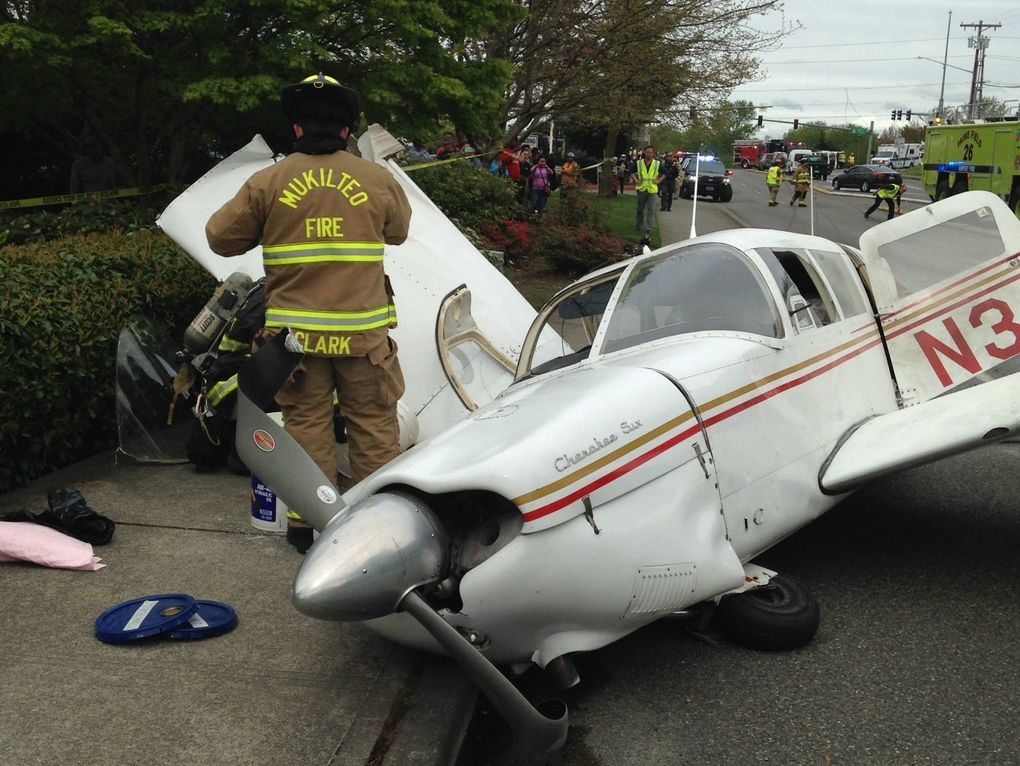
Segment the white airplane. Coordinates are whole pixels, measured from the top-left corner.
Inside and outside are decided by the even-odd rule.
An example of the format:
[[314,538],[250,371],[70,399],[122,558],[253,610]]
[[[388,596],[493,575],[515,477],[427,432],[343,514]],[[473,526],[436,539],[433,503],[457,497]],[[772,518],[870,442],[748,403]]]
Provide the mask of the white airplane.
[[452,655],[485,692],[527,748],[556,749],[566,738],[565,708],[535,710],[498,668],[518,673],[538,664],[566,685],[576,681],[570,655],[598,649],[664,616],[702,612],[730,637],[756,648],[786,648],[809,642],[818,627],[818,605],[797,581],[753,564],[758,555],[822,514],[867,480],[1014,435],[1020,423],[1020,375],[989,380],[988,371],[1020,352],[1020,223],[1000,199],[984,191],[961,194],[869,229],[857,249],[812,236],[758,229],[719,232],[676,243],[587,275],[559,292],[537,316],[397,167],[371,148],[384,143],[376,131],[362,140],[362,154],[388,165],[405,186],[413,205],[412,239],[393,254],[401,323],[397,333],[410,393],[402,424],[418,434],[404,454],[341,496],[287,434],[261,411],[300,359],[300,349],[282,333],[253,357],[240,379],[237,444],[243,460],[320,532],[294,581],[293,602],[305,614],[328,620],[358,620],[397,643]]

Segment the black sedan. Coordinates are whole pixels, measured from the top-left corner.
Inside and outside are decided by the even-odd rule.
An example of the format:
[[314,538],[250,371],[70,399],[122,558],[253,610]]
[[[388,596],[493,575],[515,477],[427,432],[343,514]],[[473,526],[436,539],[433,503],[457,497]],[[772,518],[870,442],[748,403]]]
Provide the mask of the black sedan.
[[733,189],[730,183],[732,171],[727,169],[719,159],[709,159],[703,158],[699,161],[694,156],[684,159],[682,166],[682,179],[680,183],[680,196],[689,199],[693,198],[695,187],[695,178],[697,174],[697,194],[705,196],[712,196],[716,201],[728,202],[732,199]]
[[834,189],[839,190],[843,188],[855,188],[865,193],[891,183],[902,185],[902,176],[888,167],[880,165],[869,164],[853,166],[831,180]]

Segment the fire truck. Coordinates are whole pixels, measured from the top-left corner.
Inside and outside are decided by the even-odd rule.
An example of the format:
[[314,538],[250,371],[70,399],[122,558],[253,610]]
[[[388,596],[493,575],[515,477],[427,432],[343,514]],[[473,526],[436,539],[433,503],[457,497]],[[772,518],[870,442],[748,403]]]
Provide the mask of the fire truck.
[[734,141],[733,146],[733,165],[737,164],[746,169],[750,167],[757,167],[761,159],[766,152],[766,147],[764,141],[753,139],[744,139]]
[[1020,217],[1020,120],[1009,121],[929,126],[926,131],[925,148],[922,180],[925,190],[934,201],[968,190],[982,190],[991,191],[1007,202],[1011,209]]

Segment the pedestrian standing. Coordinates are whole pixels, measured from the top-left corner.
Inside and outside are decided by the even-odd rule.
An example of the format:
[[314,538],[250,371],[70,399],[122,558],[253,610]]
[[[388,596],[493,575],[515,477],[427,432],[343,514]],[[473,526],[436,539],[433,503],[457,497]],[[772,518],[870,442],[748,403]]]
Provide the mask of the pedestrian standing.
[[677,164],[671,155],[667,154],[665,158],[662,162],[660,168],[663,179],[660,189],[660,210],[665,211],[671,211],[679,170]]
[[782,182],[783,160],[778,155],[774,160],[772,165],[769,169],[766,180],[767,186],[769,193],[769,206],[778,206],[777,198]]
[[643,234],[642,245],[649,245],[658,205],[658,186],[664,178],[660,171],[660,162],[655,157],[655,148],[650,145],[645,147],[643,157],[637,161],[632,178],[636,183],[637,199],[637,215],[636,224],[637,230]]
[[533,213],[539,217],[543,215],[545,207],[552,190],[552,182],[553,170],[549,167],[545,157],[540,157],[537,164],[531,171],[531,205]]
[[566,197],[573,193],[579,188],[581,175],[581,169],[573,152],[568,152],[566,159],[561,169],[560,180],[560,197]]
[[[388,331],[397,324],[393,293],[383,267],[385,245],[405,242],[412,212],[402,187],[386,168],[346,152],[351,132],[361,117],[358,92],[321,73],[282,89],[282,102],[296,138],[293,154],[248,178],[238,193],[209,219],[205,230],[210,249],[223,256],[241,255],[261,242],[266,276],[266,333],[271,335],[288,327],[305,351],[298,369],[277,395],[287,432],[306,450],[330,482],[338,482],[334,428],[334,391],[346,422],[353,479],[359,481],[400,454],[397,403],[405,388],[395,345]],[[292,519],[287,536],[302,552],[311,544],[311,528]]]
[[620,195],[624,194],[626,183],[630,177],[632,171],[629,159],[626,154],[621,154],[617,161],[616,172]]

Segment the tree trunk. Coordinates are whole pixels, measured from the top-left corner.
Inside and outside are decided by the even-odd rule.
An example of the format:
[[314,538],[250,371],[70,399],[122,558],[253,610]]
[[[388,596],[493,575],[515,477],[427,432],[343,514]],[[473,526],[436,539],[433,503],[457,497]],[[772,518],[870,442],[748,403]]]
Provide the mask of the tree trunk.
[[615,182],[614,167],[615,166],[614,159],[615,147],[619,132],[619,128],[615,127],[610,127],[607,131],[607,135],[605,147],[603,153],[604,159],[599,181],[599,196],[606,197],[612,197],[616,195],[617,185]]

